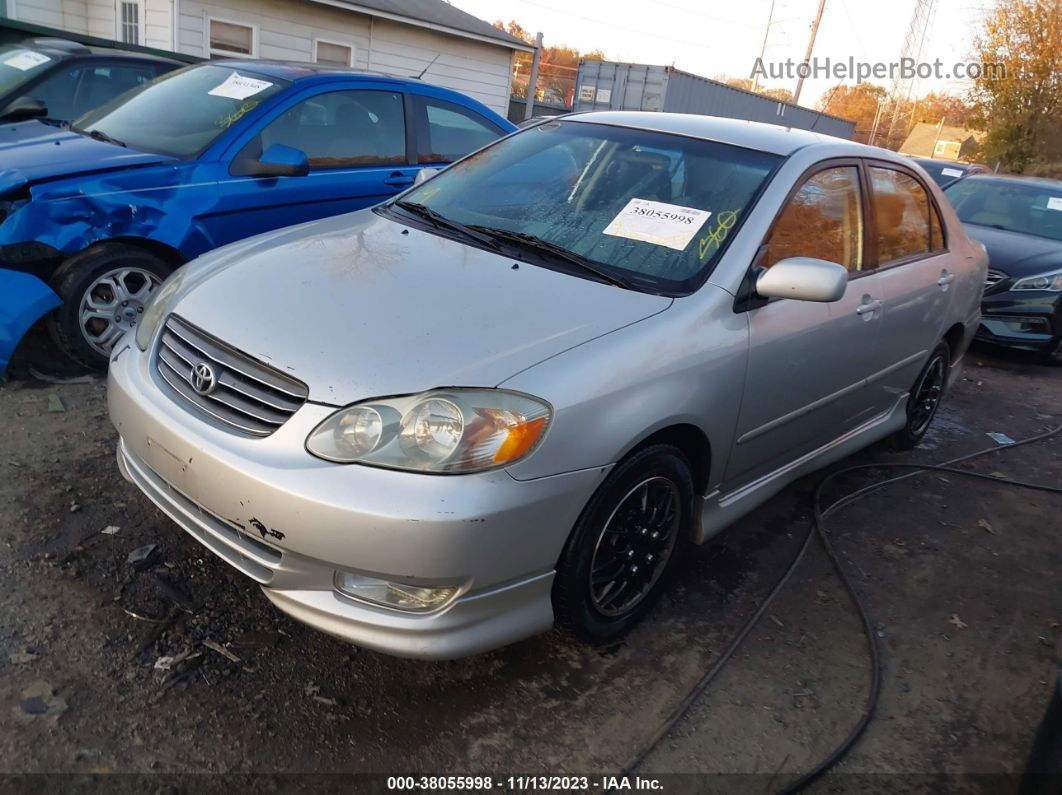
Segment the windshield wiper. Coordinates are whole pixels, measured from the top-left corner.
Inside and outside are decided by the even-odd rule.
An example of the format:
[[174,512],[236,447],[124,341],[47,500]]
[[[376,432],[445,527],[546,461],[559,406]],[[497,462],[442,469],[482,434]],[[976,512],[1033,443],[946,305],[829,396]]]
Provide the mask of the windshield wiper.
[[496,251],[498,247],[497,243],[489,236],[475,232],[472,228],[451,220],[440,214],[433,209],[421,203],[399,200],[393,204],[412,214],[426,220],[437,228],[456,232],[468,238],[472,239],[489,248]]
[[633,289],[630,281],[618,275],[611,273],[587,258],[559,245],[530,234],[501,228],[474,225],[470,228],[496,239],[508,241],[528,250],[560,259],[610,284],[628,289]]
[[127,148],[127,144],[99,130],[86,131],[82,128],[76,127],[70,123],[67,128],[76,133],[90,137],[97,140]]

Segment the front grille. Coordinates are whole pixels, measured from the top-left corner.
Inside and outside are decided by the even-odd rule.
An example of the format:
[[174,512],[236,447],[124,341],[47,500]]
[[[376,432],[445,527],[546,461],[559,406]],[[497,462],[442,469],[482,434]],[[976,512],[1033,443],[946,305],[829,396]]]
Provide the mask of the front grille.
[[158,350],[156,364],[159,375],[180,398],[229,428],[248,435],[263,437],[272,433],[303,405],[309,395],[306,385],[234,349],[172,314],[165,323]]
[[985,291],[989,290],[997,284],[1006,279],[1009,278],[1008,274],[994,269],[988,269],[984,287]]

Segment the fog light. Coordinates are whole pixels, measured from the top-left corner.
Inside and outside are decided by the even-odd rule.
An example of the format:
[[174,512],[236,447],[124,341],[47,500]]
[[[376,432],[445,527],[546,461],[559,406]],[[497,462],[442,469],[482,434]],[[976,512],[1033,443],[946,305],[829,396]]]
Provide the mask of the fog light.
[[410,612],[427,612],[439,609],[450,602],[458,594],[459,586],[424,587],[394,582],[346,572],[337,572],[335,576],[335,585],[340,592],[352,598],[378,605]]

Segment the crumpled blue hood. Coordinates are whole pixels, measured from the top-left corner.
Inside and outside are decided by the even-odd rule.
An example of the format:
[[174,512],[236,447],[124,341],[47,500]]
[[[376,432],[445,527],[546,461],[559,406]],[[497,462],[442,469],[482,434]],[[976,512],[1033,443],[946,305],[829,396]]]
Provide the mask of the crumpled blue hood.
[[0,197],[21,187],[38,181],[171,161],[175,158],[142,152],[97,140],[53,125],[34,120],[0,126]]

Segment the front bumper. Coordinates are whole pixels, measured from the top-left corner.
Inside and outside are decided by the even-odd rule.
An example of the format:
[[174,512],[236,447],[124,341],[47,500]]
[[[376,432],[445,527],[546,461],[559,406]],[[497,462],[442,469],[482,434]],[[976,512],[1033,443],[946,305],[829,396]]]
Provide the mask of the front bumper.
[[[519,482],[503,471],[457,476],[435,476],[324,462],[304,451],[305,436],[335,408],[307,402],[273,435],[263,439],[244,438],[208,424],[173,400],[150,366],[148,357],[124,341],[110,363],[108,398],[111,417],[120,435],[118,453],[120,470],[182,528],[230,564],[258,582],[275,605],[303,622],[356,644],[400,656],[436,659],[459,657],[504,645],[547,629],[553,620],[550,596],[554,565],[581,510],[608,471],[596,469]],[[459,596],[437,612],[419,614],[370,605],[342,595],[332,585],[337,569],[421,586],[460,585]]]
[[1004,291],[984,296],[982,304],[982,319],[975,339],[999,345],[1030,350],[1052,350],[1062,338],[1062,294],[1034,291],[1013,292]]

